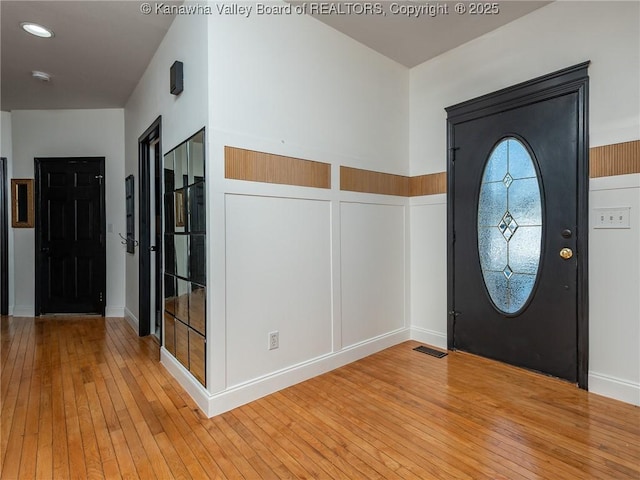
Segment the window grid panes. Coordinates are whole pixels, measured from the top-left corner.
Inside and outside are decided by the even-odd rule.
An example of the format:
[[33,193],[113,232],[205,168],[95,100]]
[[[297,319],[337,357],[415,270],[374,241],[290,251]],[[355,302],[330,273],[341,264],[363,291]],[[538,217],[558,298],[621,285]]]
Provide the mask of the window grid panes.
[[202,384],[206,386],[206,264],[205,252],[206,248],[205,159],[204,129],[164,156],[164,222],[165,262],[164,292],[165,309],[165,348],[174,355]]

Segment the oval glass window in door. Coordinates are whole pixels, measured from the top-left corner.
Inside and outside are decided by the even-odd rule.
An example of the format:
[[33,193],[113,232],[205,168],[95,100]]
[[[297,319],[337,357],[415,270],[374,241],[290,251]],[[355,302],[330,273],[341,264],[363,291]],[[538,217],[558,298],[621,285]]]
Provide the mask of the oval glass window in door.
[[542,232],[542,206],[540,181],[532,157],[521,141],[513,137],[507,137],[498,143],[491,153],[485,164],[479,196],[477,218],[478,249],[483,279],[489,295],[495,307],[504,314],[515,314],[526,305],[533,291],[540,264]]

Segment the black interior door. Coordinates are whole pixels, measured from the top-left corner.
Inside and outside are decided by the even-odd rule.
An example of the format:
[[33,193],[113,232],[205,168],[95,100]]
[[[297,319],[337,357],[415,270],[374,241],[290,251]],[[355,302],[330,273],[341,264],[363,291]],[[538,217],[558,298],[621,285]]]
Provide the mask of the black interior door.
[[36,159],[36,314],[65,313],[96,313],[105,315],[106,255],[104,231],[105,216],[104,197],[104,158],[57,158],[53,159]]
[[581,65],[448,109],[450,154],[449,159],[449,347],[466,351],[549,374],[586,386],[586,302],[587,214],[586,109],[587,65]]

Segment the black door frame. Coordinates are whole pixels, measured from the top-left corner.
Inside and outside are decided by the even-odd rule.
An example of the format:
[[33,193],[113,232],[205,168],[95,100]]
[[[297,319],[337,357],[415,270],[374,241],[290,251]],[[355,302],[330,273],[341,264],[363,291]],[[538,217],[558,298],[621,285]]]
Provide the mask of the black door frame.
[[8,271],[8,225],[9,217],[8,213],[9,207],[8,208],[7,159],[1,156],[0,161],[0,315],[8,315],[9,278]]
[[[139,243],[139,336],[148,336],[151,332],[151,311],[150,307],[151,295],[151,256],[150,249],[152,245],[152,234],[150,230],[151,212],[151,204],[152,200],[150,196],[151,186],[151,179],[150,162],[154,160],[150,158],[150,147],[157,139],[158,143],[156,147],[159,151],[161,156],[162,149],[161,134],[161,117],[160,115],[138,139],[138,163],[139,185],[139,230],[140,234]],[[156,258],[157,264],[162,265],[162,256],[161,245],[156,245]],[[156,184],[155,195],[161,195],[162,185]],[[161,269],[156,268],[157,277],[161,276]],[[157,297],[156,302],[161,301]],[[156,169],[161,166],[156,165]]]
[[35,270],[34,274],[35,286],[35,316],[40,316],[41,312],[41,297],[42,293],[41,280],[41,244],[40,229],[42,212],[40,210],[41,199],[40,194],[41,167],[43,163],[67,163],[71,161],[89,161],[99,163],[100,187],[100,243],[103,245],[101,263],[102,277],[100,280],[102,287],[101,309],[100,313],[104,318],[106,307],[106,251],[105,234],[106,228],[105,183],[106,179],[105,174],[105,157],[43,157],[34,159],[35,186],[34,191],[35,200],[34,204],[35,208]]
[[589,177],[588,114],[588,87],[589,81],[587,71],[590,62],[585,62],[452,106],[447,108],[447,175],[448,179],[447,198],[447,304],[448,308],[447,333],[447,345],[450,350],[455,350],[454,337],[456,316],[454,292],[454,247],[455,238],[454,225],[455,159],[454,128],[458,124],[503,112],[567,94],[577,93],[578,97],[578,147],[578,190],[577,233],[577,309],[578,387],[588,389],[589,331],[588,313],[588,197]]

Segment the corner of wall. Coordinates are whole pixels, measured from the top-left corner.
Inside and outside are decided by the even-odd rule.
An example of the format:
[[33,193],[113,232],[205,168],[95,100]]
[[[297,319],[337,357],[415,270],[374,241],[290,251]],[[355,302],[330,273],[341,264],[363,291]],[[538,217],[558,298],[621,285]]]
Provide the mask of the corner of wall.
[[35,310],[33,305],[14,305],[12,311],[12,315],[15,317],[35,317]]
[[[12,129],[12,115],[10,112],[0,111],[0,156],[7,158],[7,179],[13,178],[13,152]],[[8,243],[8,278],[13,280],[15,268],[14,249],[13,229],[9,228]],[[14,315],[15,301],[14,282],[9,280],[9,284],[8,301],[9,299],[8,311],[9,315]]]
[[588,376],[589,392],[635,405],[640,407],[640,384],[631,382],[603,374],[591,371]]
[[125,312],[125,308],[122,306],[107,306],[105,310],[105,317],[115,317],[119,318],[126,317]]
[[195,402],[202,412],[203,412],[209,417],[214,416],[210,412],[210,404],[212,396],[175,357],[171,354],[163,347],[160,348],[160,363],[163,365]]
[[139,323],[138,319],[128,308],[124,307],[123,310],[123,315],[124,317],[132,328],[133,328],[136,333],[139,332]]
[[[215,416],[270,394],[353,362],[410,339],[410,333],[408,329],[404,328],[378,337],[344,349],[337,353],[333,353],[310,360],[272,373],[238,386],[226,390],[216,395],[209,395],[207,408],[202,410],[210,417]],[[178,363],[177,367],[180,382],[184,386],[195,382],[190,374],[184,375],[185,369]],[[201,403],[204,398],[202,393],[192,388],[186,389],[201,409]],[[174,374],[173,365],[170,371]],[[173,363],[177,363],[174,359]]]
[[415,326],[412,326],[410,332],[411,330],[411,340],[417,341],[447,350],[447,335],[440,332],[435,331]]

